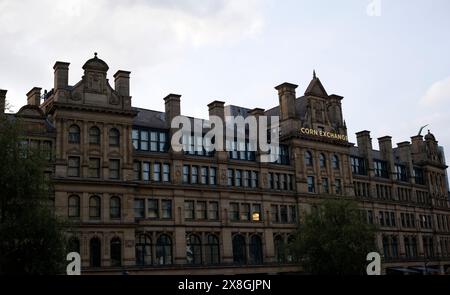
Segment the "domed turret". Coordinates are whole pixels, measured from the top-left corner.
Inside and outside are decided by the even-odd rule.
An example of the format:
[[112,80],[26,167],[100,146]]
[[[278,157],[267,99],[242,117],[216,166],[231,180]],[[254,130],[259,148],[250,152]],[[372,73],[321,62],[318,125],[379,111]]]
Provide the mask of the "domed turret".
[[94,53],[94,58],[89,59],[83,66],[82,68],[85,70],[91,70],[103,72],[107,72],[109,68],[109,66],[102,60],[97,57],[97,53]]

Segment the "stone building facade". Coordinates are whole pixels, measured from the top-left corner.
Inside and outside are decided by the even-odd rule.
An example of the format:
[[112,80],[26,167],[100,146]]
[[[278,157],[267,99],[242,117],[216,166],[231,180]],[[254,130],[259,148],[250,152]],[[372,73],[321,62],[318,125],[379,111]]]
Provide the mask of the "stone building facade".
[[[257,108],[252,110],[215,101],[208,105],[210,116],[280,116],[280,158],[272,164],[260,161],[261,153],[249,151],[213,152],[199,151],[175,152],[170,148],[171,119],[181,114],[180,95],[170,94],[164,98],[165,112],[132,107],[130,91],[130,72],[118,71],[114,76],[114,88],[107,82],[108,65],[96,56],[83,64],[84,74],[78,84],[68,85],[69,63],[57,62],[54,66],[54,85],[52,91],[41,93],[41,88],[33,88],[27,95],[29,103],[11,116],[22,117],[26,123],[27,138],[23,143],[46,148],[51,165],[48,174],[54,184],[52,194],[56,213],[72,222],[69,232],[73,249],[81,253],[83,273],[190,274],[284,273],[301,271],[301,266],[295,263],[286,248],[304,213],[321,200],[328,198],[351,198],[357,200],[369,223],[379,224],[377,243],[383,258],[383,272],[445,272],[450,266],[450,212],[444,155],[433,134],[412,136],[411,142],[403,142],[394,147],[390,136],[378,138],[380,150],[373,150],[369,131],[357,132],[357,145],[349,142],[342,110],[342,95],[328,94],[315,73],[303,96],[296,96],[297,85],[284,83],[276,87],[279,97],[278,106],[268,110]],[[4,109],[6,91],[0,90],[0,106]],[[193,143],[198,139],[189,134],[184,138]]]

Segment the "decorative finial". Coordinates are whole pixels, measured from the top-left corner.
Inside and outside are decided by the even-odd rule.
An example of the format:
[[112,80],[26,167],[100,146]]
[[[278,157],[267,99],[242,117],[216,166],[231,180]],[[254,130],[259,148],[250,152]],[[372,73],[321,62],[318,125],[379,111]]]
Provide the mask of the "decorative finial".
[[94,52],[94,55],[96,59],[97,57],[97,52]]
[[316,73],[314,68],[313,73],[313,78],[316,79]]

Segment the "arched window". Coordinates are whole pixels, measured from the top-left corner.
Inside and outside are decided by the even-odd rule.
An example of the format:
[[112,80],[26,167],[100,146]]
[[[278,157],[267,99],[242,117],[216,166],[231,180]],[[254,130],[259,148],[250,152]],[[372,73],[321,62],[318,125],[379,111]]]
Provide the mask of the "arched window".
[[167,235],[163,234],[157,239],[156,248],[156,263],[160,265],[165,265],[172,264],[172,242],[171,238]]
[[285,261],[285,246],[284,241],[282,236],[277,235],[274,240],[275,254],[276,261],[279,263],[284,263]]
[[313,166],[313,159],[312,155],[310,151],[306,151],[305,154],[305,164],[308,166]]
[[119,146],[120,144],[120,132],[115,128],[111,128],[109,132],[109,145],[112,146]]
[[121,201],[119,197],[111,197],[110,202],[110,218],[114,219],[118,219],[121,218]]
[[152,246],[151,239],[148,235],[142,234],[140,234],[136,239],[136,244],[135,248],[136,254],[136,263],[139,265],[151,265],[152,263]]
[[79,144],[80,142],[80,128],[76,125],[75,124],[70,126],[69,131],[68,142],[74,144]]
[[319,156],[320,167],[323,168],[327,167],[326,166],[326,159],[325,155],[321,153]]
[[91,196],[89,200],[89,217],[93,219],[99,219],[101,215],[101,202],[100,197],[96,196]]
[[93,267],[100,267],[101,265],[101,242],[99,238],[95,237],[90,240],[90,266]]
[[220,264],[220,260],[219,239],[214,235],[210,234],[207,238],[207,243],[205,247],[206,261],[207,264]]
[[253,235],[250,240],[250,246],[249,250],[250,256],[250,263],[255,264],[262,264],[263,261],[262,246],[261,238],[257,235]]
[[80,197],[76,195],[73,195],[68,198],[68,214],[69,218],[79,218],[80,216]]
[[332,160],[332,168],[335,169],[339,169],[340,166],[339,161],[339,157],[337,155],[333,155]]
[[232,244],[233,250],[233,259],[234,263],[240,264],[244,264],[247,262],[246,255],[246,247],[245,238],[241,235],[235,235],[233,238]]
[[187,263],[197,265],[202,264],[202,247],[200,238],[197,235],[191,234],[187,236],[187,238],[186,245],[187,243],[186,251],[186,255]]
[[120,238],[116,237],[110,240],[110,252],[111,266],[119,266],[121,265],[122,257],[122,246]]
[[91,127],[89,131],[89,143],[95,145],[99,145],[100,143],[100,129],[98,127],[94,126],[95,127]]
[[75,252],[80,253],[80,243],[79,239],[75,237],[71,237],[68,241],[68,252]]

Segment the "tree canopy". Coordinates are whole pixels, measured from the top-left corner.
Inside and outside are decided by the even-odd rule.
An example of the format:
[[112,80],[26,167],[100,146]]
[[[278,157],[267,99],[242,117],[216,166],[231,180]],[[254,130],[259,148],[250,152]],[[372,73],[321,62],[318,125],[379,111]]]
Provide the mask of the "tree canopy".
[[0,114],[0,241],[0,274],[52,274],[61,273],[65,262],[66,241],[63,229],[63,223],[55,217],[49,195],[49,184],[44,175],[44,171],[49,163],[42,157],[41,152],[28,146],[21,125],[20,120]]
[[362,216],[361,212],[355,202],[346,200],[325,200],[316,207],[308,214],[306,214],[303,221],[299,227],[294,240],[290,247],[290,250],[303,267],[306,272],[313,274],[326,274],[341,275],[364,274],[367,263],[366,258],[368,253],[376,250],[375,241],[376,228],[372,225],[368,224]]

